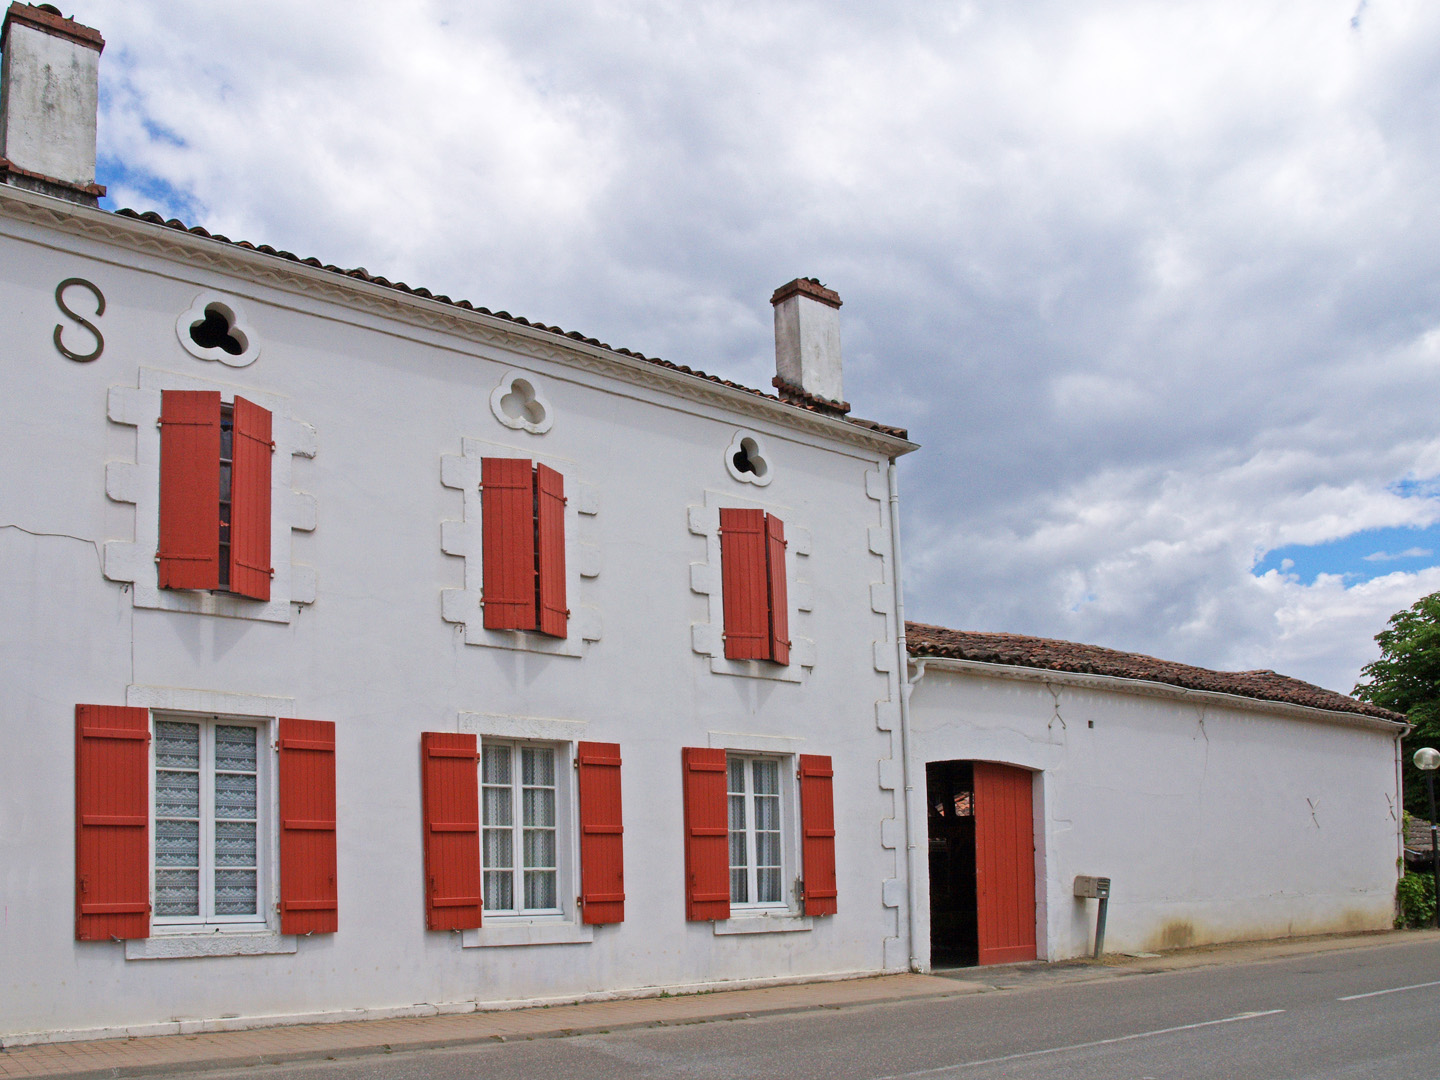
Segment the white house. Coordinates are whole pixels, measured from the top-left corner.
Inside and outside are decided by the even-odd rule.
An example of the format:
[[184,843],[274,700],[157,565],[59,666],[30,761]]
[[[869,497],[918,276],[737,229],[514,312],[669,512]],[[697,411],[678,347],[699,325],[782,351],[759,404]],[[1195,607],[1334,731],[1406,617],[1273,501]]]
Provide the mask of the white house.
[[[925,773],[931,762],[966,761],[1022,770],[1034,802],[1032,951],[1055,958],[1084,950],[1087,913],[1065,894],[1072,872],[1114,876],[1114,942],[1166,943],[1384,921],[1394,877],[1392,721],[1352,702],[1256,704],[1243,688],[1175,700],[1049,671],[1037,683],[935,646],[908,669],[899,578],[897,458],[917,448],[902,430],[854,418],[843,398],[837,294],[810,278],[774,292],[777,374],[772,394],[368,274],[95,205],[95,99],[102,36],[45,6],[12,3],[0,34],[0,662],[0,958],[0,1043],[410,1013],[926,968],[931,952]],[[1279,785],[1255,817],[1259,777]],[[1279,751],[1303,762],[1276,780]]]
[[[380,279],[93,205],[95,33],[42,7],[11,4],[4,25],[6,179],[0,198],[1,631],[0,863],[7,915],[0,927],[0,1036],[7,1041],[318,1016],[371,1015],[611,993],[876,972],[906,968],[898,723],[903,647],[895,606],[893,462],[914,448],[902,431],[852,418],[841,398],[837,294],[801,278],[774,294],[780,393],[762,393],[579,336]],[[27,137],[57,117],[47,96],[79,87],[89,111],[59,110],[62,125],[89,124],[55,161],[55,140]]]

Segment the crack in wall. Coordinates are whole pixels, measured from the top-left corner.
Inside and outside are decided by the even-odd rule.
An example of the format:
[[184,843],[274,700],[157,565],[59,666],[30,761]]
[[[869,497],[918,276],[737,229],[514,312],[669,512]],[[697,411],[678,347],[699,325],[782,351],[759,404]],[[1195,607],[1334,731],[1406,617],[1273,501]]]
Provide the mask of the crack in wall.
[[2,523],[0,529],[11,529],[33,537],[42,538],[54,538],[69,539],[89,545],[94,549],[97,560],[97,567],[103,575],[103,557],[102,542],[93,539],[66,533],[33,530],[17,524],[9,523]]

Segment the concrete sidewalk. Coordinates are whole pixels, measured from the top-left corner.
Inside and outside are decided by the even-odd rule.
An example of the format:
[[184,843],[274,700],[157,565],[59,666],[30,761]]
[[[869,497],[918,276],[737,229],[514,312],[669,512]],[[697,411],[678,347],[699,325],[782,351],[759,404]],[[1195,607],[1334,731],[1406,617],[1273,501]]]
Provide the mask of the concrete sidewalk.
[[1001,991],[1223,964],[1246,963],[1333,950],[1382,947],[1440,935],[1438,931],[1397,931],[1194,948],[1155,956],[1108,956],[1100,961],[1073,961],[956,969],[930,975],[908,974],[662,997],[649,997],[500,1011],[258,1028],[249,1030],[38,1044],[0,1050],[0,1078],[103,1075],[115,1077],[169,1074],[480,1043],[607,1032],[629,1028],[676,1025],[909,1000]]

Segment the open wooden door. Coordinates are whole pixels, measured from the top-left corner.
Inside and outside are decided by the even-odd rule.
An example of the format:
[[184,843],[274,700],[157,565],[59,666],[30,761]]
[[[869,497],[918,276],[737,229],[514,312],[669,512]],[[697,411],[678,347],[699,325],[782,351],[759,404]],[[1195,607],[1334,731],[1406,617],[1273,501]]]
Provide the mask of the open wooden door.
[[1032,772],[996,763],[977,761],[973,765],[978,936],[978,963],[982,965],[1033,960],[1037,958],[1032,790]]

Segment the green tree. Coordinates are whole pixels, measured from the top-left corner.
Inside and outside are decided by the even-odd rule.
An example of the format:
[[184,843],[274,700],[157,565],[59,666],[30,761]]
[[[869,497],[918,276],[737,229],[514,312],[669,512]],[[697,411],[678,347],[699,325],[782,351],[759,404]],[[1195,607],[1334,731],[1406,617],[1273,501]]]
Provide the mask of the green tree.
[[1406,715],[1414,729],[1404,740],[1404,798],[1406,809],[1420,817],[1428,817],[1429,810],[1423,777],[1410,761],[1415,750],[1424,746],[1440,747],[1440,592],[1427,595],[1389,619],[1388,628],[1375,636],[1382,656],[1362,669],[1362,681],[1352,690],[1353,697]]

